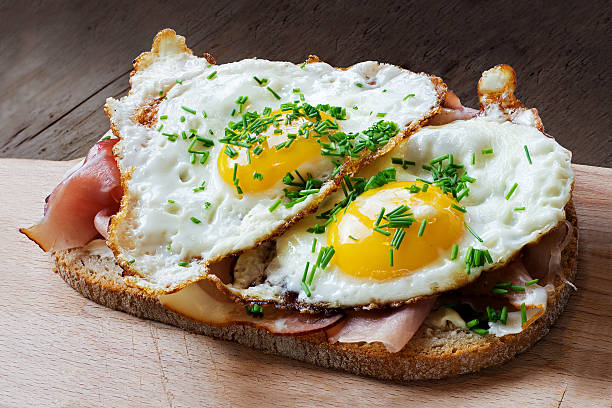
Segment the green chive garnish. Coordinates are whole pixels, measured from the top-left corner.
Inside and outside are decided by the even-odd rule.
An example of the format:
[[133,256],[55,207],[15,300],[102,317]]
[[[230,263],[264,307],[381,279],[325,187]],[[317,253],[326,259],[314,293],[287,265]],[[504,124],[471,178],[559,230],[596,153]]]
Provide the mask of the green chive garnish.
[[525,286],[529,286],[535,284],[539,282],[539,279],[535,279],[530,281],[525,282]]
[[526,306],[524,302],[521,305],[521,319],[522,325],[526,324],[527,321]]
[[390,248],[390,266],[391,266],[395,265],[393,263],[393,248]]
[[207,118],[207,114],[206,111],[203,110],[202,113],[204,118]]
[[386,116],[386,113],[382,112],[378,112],[376,116],[378,117],[382,117],[381,118]]
[[349,238],[354,241],[358,241],[358,239],[351,235],[349,235]]
[[306,65],[306,61],[304,62],[300,65],[300,69],[303,69]]
[[293,88],[292,91],[294,93],[299,93],[301,92],[300,88]]
[[166,115],[162,115],[164,116],[160,116],[160,120],[165,120],[169,117]]
[[176,81],[178,84],[182,84],[182,80],[176,79]]
[[317,238],[315,238],[317,237],[313,238],[313,241],[311,251],[313,253],[315,253],[317,242]]
[[214,71],[209,75],[207,76],[207,80],[208,78],[209,80],[214,78],[216,76],[217,72],[218,71]]
[[184,267],[188,267],[191,265],[187,262],[180,262],[179,264],[178,262],[178,266]]
[[421,224],[418,234],[418,237],[421,237],[423,235],[425,228],[427,224],[427,219],[424,219]]
[[475,165],[475,153],[472,153],[472,159],[471,164],[474,165]]
[[451,253],[450,260],[455,260],[457,258],[459,246],[457,244],[453,244]]
[[510,286],[510,290],[514,291],[518,291],[523,292],[525,291],[525,287],[521,286]]
[[193,223],[198,224],[202,222],[198,219],[194,217],[190,217],[190,219]]
[[416,95],[414,94],[410,94],[406,95],[403,99],[403,101],[406,101],[408,98],[413,97]]
[[509,200],[512,195],[518,186],[518,183],[514,183],[514,184],[508,193],[505,197],[506,200]]
[[525,207],[517,207],[512,210],[516,211],[523,211],[527,208]]
[[181,106],[182,109],[187,112],[195,115],[196,113],[196,111],[191,109],[184,106]]
[[508,316],[507,306],[504,306],[501,311],[499,320],[505,325],[507,321],[507,314]]
[[273,94],[274,97],[278,100],[282,99],[281,98],[273,89],[268,86],[269,87],[266,87],[269,92]]
[[493,149],[491,148],[487,149],[482,150],[482,154],[484,155],[491,154],[493,153]]
[[469,226],[464,220],[464,224],[468,230],[478,241],[482,243],[483,241]]
[[461,212],[465,213],[467,210],[463,207],[457,205],[453,203],[452,205],[452,209],[453,208]]
[[479,328],[473,328],[472,331],[480,335],[486,336],[485,335],[489,334],[488,330]]
[[526,156],[530,165],[532,164],[532,162],[528,148],[525,144],[524,146],[524,150],[526,154]]
[[302,289],[303,289],[307,296],[307,297],[311,297],[311,293],[309,288],[305,282],[301,282]]
[[508,290],[507,289],[499,288],[493,288],[492,290],[491,288],[491,293],[498,294],[507,294],[508,292]]
[[277,199],[269,208],[269,212],[273,212],[280,204],[281,203],[281,199]]
[[477,318],[466,323],[466,327],[469,329],[470,329],[475,326],[479,324],[479,320]]
[[168,199],[168,201],[167,199],[168,203],[175,203],[175,200]]
[[133,259],[128,262],[129,264],[133,264],[135,261],[135,259]]
[[358,83],[355,84],[356,86],[362,88],[363,86],[363,84],[362,84],[358,82]]

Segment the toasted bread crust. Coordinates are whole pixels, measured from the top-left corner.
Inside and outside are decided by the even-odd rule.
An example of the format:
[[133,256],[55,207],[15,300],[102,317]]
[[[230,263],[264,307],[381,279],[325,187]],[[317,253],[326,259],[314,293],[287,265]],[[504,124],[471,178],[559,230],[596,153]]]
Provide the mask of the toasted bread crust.
[[323,333],[294,337],[273,335],[263,330],[247,326],[232,326],[220,328],[195,322],[164,308],[156,297],[136,288],[126,286],[121,276],[122,270],[112,259],[89,254],[80,248],[54,252],[58,272],[67,283],[84,296],[104,306],[129,313],[136,316],[175,326],[192,332],[235,342],[268,353],[291,358],[324,367],[342,370],[360,375],[400,382],[443,378],[476,371],[494,365],[502,364],[530,347],[546,334],[565,306],[572,290],[562,279],[573,281],[576,273],[575,263],[578,243],[578,233],[576,213],[571,200],[566,207],[566,219],[574,226],[570,242],[561,255],[562,276],[554,278],[555,291],[549,298],[548,307],[543,316],[521,333],[502,337],[481,336],[464,329],[434,329],[423,326],[403,350],[397,353],[388,353],[382,344],[330,344]]

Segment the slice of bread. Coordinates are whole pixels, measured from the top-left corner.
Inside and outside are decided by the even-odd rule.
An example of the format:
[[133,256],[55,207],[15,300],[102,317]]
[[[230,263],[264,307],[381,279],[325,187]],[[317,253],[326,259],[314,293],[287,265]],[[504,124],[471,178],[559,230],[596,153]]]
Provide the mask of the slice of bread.
[[324,332],[297,337],[273,335],[263,330],[247,326],[212,327],[188,319],[163,307],[156,297],[136,288],[127,286],[122,280],[122,270],[111,257],[105,257],[80,248],[54,252],[58,272],[67,283],[84,296],[104,306],[129,313],[139,317],[154,320],[197,333],[235,342],[268,353],[287,357],[324,367],[342,370],[360,375],[401,382],[429,379],[437,379],[476,371],[489,366],[501,364],[526,350],[545,335],[564,308],[572,288],[565,281],[574,281],[578,239],[577,220],[573,202],[566,205],[566,218],[573,226],[571,240],[562,253],[561,276],[556,277],[554,283],[555,291],[548,299],[548,307],[543,315],[519,334],[496,337],[492,335],[482,336],[468,330],[459,328],[435,329],[423,325],[403,350],[397,353],[390,353],[379,343],[366,344],[328,343]]

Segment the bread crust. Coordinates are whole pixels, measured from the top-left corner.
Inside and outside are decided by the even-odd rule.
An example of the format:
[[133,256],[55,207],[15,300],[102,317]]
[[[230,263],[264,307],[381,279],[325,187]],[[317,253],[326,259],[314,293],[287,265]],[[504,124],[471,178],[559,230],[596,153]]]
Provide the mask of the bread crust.
[[478,371],[486,367],[502,364],[530,347],[545,335],[564,308],[572,289],[563,279],[573,282],[576,274],[576,260],[578,245],[578,226],[573,200],[566,205],[566,219],[573,225],[572,236],[569,243],[562,253],[561,265],[562,273],[554,281],[555,290],[548,300],[548,306],[543,316],[520,333],[501,337],[479,335],[463,328],[433,329],[423,325],[403,350],[397,353],[390,353],[379,343],[365,344],[329,343],[323,332],[301,336],[283,336],[273,335],[261,329],[245,326],[214,327],[193,321],[163,307],[157,297],[137,288],[127,286],[123,281],[121,268],[111,259],[89,254],[81,248],[58,251],[53,254],[57,271],[66,282],[85,297],[109,308],[126,312],[138,317],[153,320],[181,328],[188,331],[238,343],[267,353],[291,358],[323,367],[346,371],[354,374],[403,383],[416,380],[438,379]]

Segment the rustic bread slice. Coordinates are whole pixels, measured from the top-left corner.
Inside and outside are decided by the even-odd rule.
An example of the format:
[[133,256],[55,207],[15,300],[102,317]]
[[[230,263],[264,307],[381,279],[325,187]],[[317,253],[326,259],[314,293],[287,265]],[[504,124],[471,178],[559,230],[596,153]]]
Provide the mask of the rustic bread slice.
[[547,311],[536,321],[519,334],[500,337],[479,335],[468,330],[456,328],[438,329],[422,326],[403,350],[397,353],[389,354],[381,344],[330,344],[323,333],[294,337],[273,335],[263,330],[247,326],[212,327],[188,319],[163,307],[156,297],[136,288],[127,286],[122,279],[122,270],[113,259],[81,248],[54,252],[58,272],[66,282],[84,296],[102,305],[143,318],[154,320],[193,332],[231,341],[269,353],[287,357],[324,367],[342,370],[360,375],[401,382],[449,377],[476,371],[489,366],[501,364],[527,349],[544,336],[564,308],[572,288],[565,281],[574,281],[578,239],[577,217],[571,200],[566,207],[566,219],[573,225],[571,241],[563,251],[561,261],[562,273],[554,279],[555,292],[549,297]]

